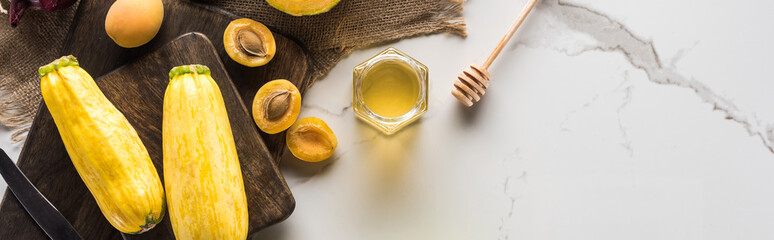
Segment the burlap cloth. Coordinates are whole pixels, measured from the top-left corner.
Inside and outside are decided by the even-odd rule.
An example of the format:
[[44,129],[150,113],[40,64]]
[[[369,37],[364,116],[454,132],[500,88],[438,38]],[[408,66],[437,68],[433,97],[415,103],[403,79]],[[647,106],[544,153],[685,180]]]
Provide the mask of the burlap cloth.
[[[203,2],[261,22],[284,35],[295,38],[310,53],[313,80],[324,75],[345,55],[355,48],[414,36],[442,32],[449,32],[462,36],[466,35],[464,19],[459,16],[464,0],[343,0],[328,13],[312,16],[294,17],[278,11],[270,6],[263,0],[203,0]],[[78,4],[62,11],[48,12],[28,10],[17,28],[10,28],[7,10],[11,0],[0,0],[1,9],[0,14],[0,124],[17,129],[12,137],[14,142],[23,140],[41,99],[37,69],[59,56]]]

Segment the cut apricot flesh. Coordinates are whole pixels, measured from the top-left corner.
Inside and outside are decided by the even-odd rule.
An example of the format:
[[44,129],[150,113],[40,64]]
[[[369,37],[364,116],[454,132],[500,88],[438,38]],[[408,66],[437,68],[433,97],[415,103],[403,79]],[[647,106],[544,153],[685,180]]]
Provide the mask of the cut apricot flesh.
[[304,161],[311,162],[318,162],[329,158],[334,152],[337,146],[337,139],[335,135],[328,125],[321,119],[314,117],[308,117],[299,120],[289,128],[286,137],[286,143],[289,149],[294,156]]

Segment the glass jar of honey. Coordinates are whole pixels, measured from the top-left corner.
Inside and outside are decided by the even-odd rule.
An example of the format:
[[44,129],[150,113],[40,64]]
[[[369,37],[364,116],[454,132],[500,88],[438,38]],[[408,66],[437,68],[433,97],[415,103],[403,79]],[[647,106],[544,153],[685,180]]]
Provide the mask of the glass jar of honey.
[[355,67],[353,81],[353,109],[356,116],[388,135],[392,134],[419,118],[428,110],[428,70],[426,66],[397,49],[390,47]]

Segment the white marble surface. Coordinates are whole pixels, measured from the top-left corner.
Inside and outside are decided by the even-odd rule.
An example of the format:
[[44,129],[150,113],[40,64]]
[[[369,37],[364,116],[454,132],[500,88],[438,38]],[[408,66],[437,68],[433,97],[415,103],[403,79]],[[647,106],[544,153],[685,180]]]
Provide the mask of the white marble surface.
[[[455,76],[471,62],[482,62],[527,0],[470,1],[464,5],[469,38],[435,34],[389,44],[425,63],[430,69],[430,109],[421,120],[388,138],[355,118],[351,109],[352,68],[389,45],[360,49],[344,59],[305,96],[301,117],[315,116],[327,121],[338,137],[339,145],[333,158],[320,163],[306,163],[289,156],[280,166],[298,203],[291,218],[258,234],[258,239],[771,239],[774,235],[774,110],[774,83],[771,79],[774,27],[770,24],[774,1],[697,1],[543,0],[492,67],[493,83],[484,100],[474,109],[464,109],[449,93]],[[0,146],[17,156],[20,148],[7,142],[8,130],[0,130]]]

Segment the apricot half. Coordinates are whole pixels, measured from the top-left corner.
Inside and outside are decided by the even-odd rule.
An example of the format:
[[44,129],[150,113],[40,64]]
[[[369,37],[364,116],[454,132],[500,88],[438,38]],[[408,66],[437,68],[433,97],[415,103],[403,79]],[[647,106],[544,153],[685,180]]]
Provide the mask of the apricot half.
[[252,108],[254,121],[261,130],[267,133],[272,134],[278,133],[285,130],[295,122],[299,114],[301,105],[301,96],[299,91],[294,84],[287,80],[283,79],[277,79],[266,83],[257,92],[253,101]]
[[106,16],[105,23],[105,29],[108,36],[118,45],[125,48],[132,48],[141,46],[153,39],[158,32],[163,21],[164,13],[163,4],[161,0],[118,0],[111,5]]
[[270,30],[264,25],[259,22],[246,18],[242,18],[231,21],[224,32],[223,40],[225,49],[230,58],[239,63],[245,66],[254,67],[265,65],[274,57],[276,50],[276,46],[274,38]]
[[315,117],[308,117],[299,120],[291,126],[286,135],[286,144],[293,155],[302,160],[309,162],[316,162],[324,160],[330,157],[334,152],[337,145],[337,139],[334,133],[324,121]]

